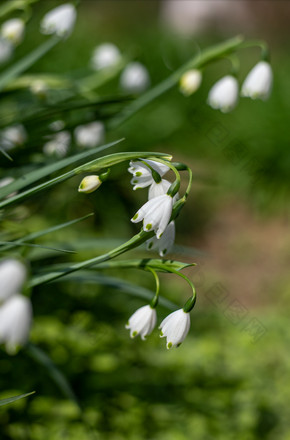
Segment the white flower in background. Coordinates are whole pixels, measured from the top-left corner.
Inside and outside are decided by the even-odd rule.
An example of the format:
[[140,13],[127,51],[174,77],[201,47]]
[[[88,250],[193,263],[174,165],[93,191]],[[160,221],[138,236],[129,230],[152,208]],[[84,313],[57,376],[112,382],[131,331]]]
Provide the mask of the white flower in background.
[[164,232],[170,220],[171,214],[172,214],[173,200],[171,196],[167,194],[165,194],[154,198],[150,200],[141,207],[131,220],[134,224],[143,220],[143,227],[145,232],[149,232],[153,229],[156,234],[158,240]]
[[16,352],[18,346],[24,345],[27,342],[32,321],[32,306],[30,300],[24,296],[19,294],[15,294],[4,303],[0,308],[0,343],[5,343],[7,351],[12,354]]
[[13,54],[13,46],[10,41],[7,40],[0,36],[0,64],[2,64],[10,60]]
[[15,259],[7,259],[0,262],[0,303],[6,300],[13,295],[21,291],[27,276],[27,271],[25,265],[19,261]]
[[208,103],[212,108],[220,110],[225,113],[230,111],[237,105],[239,92],[239,87],[237,79],[231,75],[227,75],[214,84],[209,93],[208,98]]
[[147,250],[153,250],[157,249],[160,256],[163,257],[168,253],[170,252],[174,243],[175,239],[175,222],[171,221],[166,228],[160,239],[155,238],[157,237],[152,237],[152,238],[146,241],[147,246]]
[[180,90],[185,96],[189,96],[191,95],[198,90],[201,84],[202,80],[202,75],[200,71],[196,69],[192,69],[183,74],[180,80]]
[[117,46],[111,43],[103,43],[95,48],[93,52],[91,63],[93,69],[98,70],[107,68],[112,67],[119,63],[121,59],[121,54]]
[[31,83],[30,88],[31,93],[35,95],[40,98],[46,98],[48,90],[48,86],[47,86],[46,82],[40,79],[36,79],[38,80],[35,80]]
[[147,305],[140,308],[130,317],[127,325],[126,326],[127,329],[130,329],[130,333],[131,339],[140,334],[142,340],[145,340],[146,336],[148,336],[153,330],[156,325],[157,319],[157,315],[156,310],[149,305]]
[[259,61],[261,62],[257,63],[247,76],[242,86],[241,96],[245,97],[249,97],[253,99],[260,99],[265,100],[269,98],[271,92],[273,79],[273,74],[272,69],[269,63],[264,61]]
[[23,145],[27,139],[27,134],[25,129],[23,125],[19,124],[18,125],[14,125],[6,128],[0,133],[0,137],[1,147],[5,150],[7,151],[15,147]]
[[84,178],[83,178],[79,186],[78,191],[78,192],[87,193],[85,194],[91,193],[97,189],[98,189],[102,182],[99,176],[95,175],[91,175]]
[[120,79],[120,85],[123,91],[130,93],[140,93],[146,90],[150,85],[150,79],[148,71],[146,67],[142,64],[138,62],[130,62],[126,67],[122,73]]
[[48,156],[50,156],[54,155],[58,157],[65,157],[69,149],[71,140],[71,136],[69,132],[67,131],[63,131],[54,135],[51,140],[44,144],[43,149],[44,154]]
[[13,18],[3,23],[1,27],[1,36],[5,39],[11,42],[14,46],[20,44],[22,41],[24,37],[25,27],[25,23],[22,19],[18,18]]
[[105,133],[105,129],[103,123],[99,121],[97,121],[84,125],[77,126],[74,132],[75,137],[77,145],[84,148],[90,148],[95,147],[100,144],[104,141]]
[[184,340],[188,333],[190,326],[190,314],[183,311],[183,309],[179,309],[166,317],[161,323],[159,327],[161,331],[160,337],[167,337],[167,347],[168,349],[175,346],[179,346]]
[[158,173],[162,177],[165,173],[169,171],[169,167],[161,163],[146,159],[144,163],[140,161],[130,161],[130,166],[127,170],[134,176],[131,180],[131,184],[133,185],[133,191],[140,188],[144,188],[152,184],[154,181],[151,170],[146,165],[146,163]]
[[70,35],[74,27],[77,15],[75,7],[71,3],[66,3],[55,8],[47,13],[43,18],[41,24],[41,32],[46,35],[55,34],[60,37],[66,37]]

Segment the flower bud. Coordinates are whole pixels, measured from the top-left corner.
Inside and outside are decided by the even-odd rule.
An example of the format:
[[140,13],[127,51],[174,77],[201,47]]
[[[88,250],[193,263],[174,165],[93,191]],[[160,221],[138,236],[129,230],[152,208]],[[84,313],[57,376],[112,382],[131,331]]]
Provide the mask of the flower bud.
[[181,76],[180,83],[180,90],[183,95],[188,96],[189,96],[196,92],[200,86],[202,79],[202,75],[200,71],[196,69],[193,69],[188,71]]
[[81,182],[79,186],[78,191],[84,193],[88,194],[93,192],[97,189],[98,189],[102,182],[102,181],[99,176],[95,175],[89,175],[91,176],[86,176]]

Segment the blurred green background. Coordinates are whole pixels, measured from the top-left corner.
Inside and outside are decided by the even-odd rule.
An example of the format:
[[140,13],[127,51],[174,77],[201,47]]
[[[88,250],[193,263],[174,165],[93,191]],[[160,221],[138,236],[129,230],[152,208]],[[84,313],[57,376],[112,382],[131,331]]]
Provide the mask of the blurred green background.
[[[288,127],[290,104],[288,5],[284,2],[214,1],[222,7],[210,12],[212,3],[208,0],[208,15],[200,29],[180,29],[172,17],[183,13],[186,4],[198,5],[198,1],[92,1],[80,0],[77,25],[71,37],[60,44],[30,69],[31,74],[48,72],[80,76],[89,70],[89,60],[95,45],[111,41],[130,59],[137,59],[147,66],[154,86],[203,48],[241,33],[250,39],[264,39],[269,44],[274,75],[273,93],[268,102],[243,99],[232,113],[222,114],[205,105],[211,84],[229,71],[229,64],[225,59],[205,69],[201,88],[192,97],[184,98],[176,87],[118,128],[107,133],[106,141],[127,138],[114,151],[136,150],[159,151],[173,154],[176,161],[184,161],[192,167],[195,176],[192,194],[177,223],[177,245],[173,254],[174,259],[198,262],[197,268],[186,270],[198,290],[198,302],[192,314],[192,325],[188,337],[179,349],[168,351],[156,332],[145,342],[129,339],[124,325],[130,315],[145,302],[126,295],[131,288],[115,288],[104,277],[102,285],[78,283],[76,279],[34,289],[32,296],[35,318],[30,341],[43,351],[36,353],[31,345],[11,358],[2,349],[0,353],[0,398],[35,390],[37,395],[0,409],[1,439],[23,440],[95,439],[210,440],[289,439],[290,357],[289,353],[290,331],[288,326],[290,305],[289,244],[289,185],[290,163]],[[104,246],[100,239],[116,240],[129,238],[137,229],[128,221],[146,196],[144,192],[131,192],[129,178],[124,167],[114,172],[112,178],[98,192],[86,197],[77,193],[78,179],[73,179],[11,211],[1,225],[14,234],[28,233],[95,211],[94,218],[39,241],[47,245],[59,243],[66,248],[77,239],[83,244],[82,259],[94,256]],[[42,0],[34,5],[24,44],[17,48],[16,60],[45,39],[38,32],[39,22],[44,13],[61,2]],[[27,154],[38,163],[48,120],[36,128],[30,120],[28,127],[36,138],[15,160],[18,165],[27,165]],[[163,275],[160,293],[180,305],[189,294],[186,285],[170,275]],[[240,82],[259,59],[259,49],[245,49],[238,53],[241,61]],[[153,281],[148,274],[121,271],[114,274],[127,282],[153,289]],[[44,351],[69,382],[82,409],[66,396],[71,392],[55,383],[61,380],[40,354]],[[42,255],[40,249],[28,253],[34,269],[46,263],[67,261],[68,256]],[[121,101],[115,105],[97,108],[81,115],[85,119],[93,115],[106,121],[122,105]],[[110,99],[120,95],[117,77],[99,90],[97,95]],[[79,115],[71,112],[65,115],[73,128]],[[29,105],[25,90],[19,97],[19,107]],[[1,158],[2,171],[12,167]],[[160,308],[160,319],[168,312]],[[170,12],[173,3],[180,5]]]

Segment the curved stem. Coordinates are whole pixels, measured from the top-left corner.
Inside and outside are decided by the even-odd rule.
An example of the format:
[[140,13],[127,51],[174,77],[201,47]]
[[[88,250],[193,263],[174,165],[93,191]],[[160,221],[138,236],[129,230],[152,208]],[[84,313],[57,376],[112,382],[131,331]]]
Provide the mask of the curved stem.
[[150,304],[151,308],[156,308],[158,304],[159,295],[160,287],[160,281],[157,272],[153,269],[149,267],[148,268],[147,270],[151,272],[153,274],[156,284],[156,288],[155,295],[152,300]]
[[187,313],[189,313],[191,311],[195,304],[196,300],[196,291],[194,286],[190,279],[188,277],[181,273],[172,269],[172,271],[171,272],[179,276],[185,280],[190,286],[192,290],[192,295],[189,299],[185,304],[183,308],[183,310]]

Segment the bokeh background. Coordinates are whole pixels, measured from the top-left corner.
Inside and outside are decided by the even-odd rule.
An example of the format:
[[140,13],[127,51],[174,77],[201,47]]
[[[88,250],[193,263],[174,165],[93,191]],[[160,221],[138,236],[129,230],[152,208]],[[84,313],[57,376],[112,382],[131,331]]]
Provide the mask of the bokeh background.
[[[197,266],[186,271],[198,290],[198,301],[193,313],[190,333],[180,348],[168,351],[156,332],[145,342],[129,339],[124,324],[135,309],[145,303],[132,295],[132,282],[152,290],[152,280],[149,275],[119,270],[116,275],[124,280],[124,286],[113,286],[108,277],[113,274],[104,272],[103,285],[80,283],[75,280],[43,286],[32,293],[35,318],[30,341],[42,351],[36,353],[31,346],[12,357],[0,350],[0,376],[1,398],[34,390],[35,396],[1,409],[0,416],[1,439],[33,439],[184,440],[193,437],[197,440],[216,440],[290,439],[289,416],[290,382],[289,328],[290,292],[289,180],[290,170],[289,135],[290,91],[289,25],[290,5],[284,1],[175,0],[169,1],[80,0],[77,26],[71,37],[59,45],[30,69],[31,73],[64,73],[80,75],[88,69],[90,56],[95,46],[104,42],[113,42],[130,59],[137,59],[147,66],[154,86],[203,48],[238,34],[250,39],[266,40],[270,48],[274,79],[273,93],[268,102],[241,99],[236,109],[228,114],[221,114],[206,105],[207,94],[212,84],[230,70],[226,59],[205,68],[201,89],[187,99],[175,88],[118,128],[107,133],[106,140],[127,139],[114,150],[162,151],[173,154],[175,160],[187,162],[194,171],[193,191],[177,224],[177,245],[173,253],[175,259],[197,262]],[[5,227],[15,233],[35,231],[92,212],[96,215],[79,226],[43,239],[44,244],[62,243],[66,247],[77,238],[82,244],[82,257],[87,258],[130,237],[136,230],[129,220],[146,195],[142,192],[133,193],[124,166],[97,192],[85,198],[77,193],[78,179],[73,179],[33,199],[12,213],[19,220],[6,219]],[[44,13],[62,2],[43,0],[35,4],[24,44],[17,49],[16,56],[20,58],[44,38],[38,31],[39,22]],[[169,274],[162,277],[161,294],[180,305],[188,295],[187,286]],[[240,51],[241,66],[239,80],[243,79],[260,58],[259,47]],[[39,249],[29,253],[33,267],[46,263],[66,261],[66,257],[44,256]],[[97,92],[108,98],[121,95],[116,77]],[[106,122],[116,109],[112,106],[90,110]],[[41,128],[28,148],[41,151]],[[74,396],[59,376],[60,370],[72,387]],[[26,163],[27,153],[23,150],[18,159],[20,166]],[[72,112],[69,116],[73,127],[76,117]],[[78,401],[82,409],[81,414],[73,398]],[[160,317],[165,316],[166,310],[161,308]],[[47,354],[58,370],[52,368]]]

